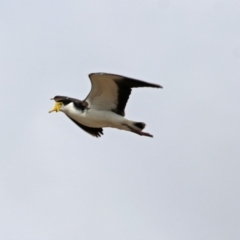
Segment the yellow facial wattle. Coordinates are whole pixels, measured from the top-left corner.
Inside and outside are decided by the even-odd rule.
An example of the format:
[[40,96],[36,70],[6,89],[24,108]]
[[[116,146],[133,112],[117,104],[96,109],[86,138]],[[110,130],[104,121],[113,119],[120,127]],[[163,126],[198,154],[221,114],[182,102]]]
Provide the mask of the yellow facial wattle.
[[56,102],[54,108],[53,109],[49,111],[49,113],[54,112],[54,111],[59,112],[62,105],[62,103],[60,102]]

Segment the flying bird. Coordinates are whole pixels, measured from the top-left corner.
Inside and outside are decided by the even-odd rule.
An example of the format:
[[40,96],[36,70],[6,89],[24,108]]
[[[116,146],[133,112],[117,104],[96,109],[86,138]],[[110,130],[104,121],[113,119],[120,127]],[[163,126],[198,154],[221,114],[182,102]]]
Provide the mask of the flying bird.
[[55,100],[55,105],[53,109],[48,112],[50,113],[55,111],[57,112],[61,111],[72,121],[83,130],[95,137],[100,137],[103,133],[103,127],[109,127],[132,132],[142,136],[153,137],[151,134],[141,131],[145,128],[146,124],[142,122],[131,121],[125,118],[125,107],[133,88],[142,87],[162,88],[162,86],[118,75],[105,73],[93,73],[88,75],[92,85],[91,90],[87,97],[83,101],[73,98],[65,96],[56,96],[50,100]]

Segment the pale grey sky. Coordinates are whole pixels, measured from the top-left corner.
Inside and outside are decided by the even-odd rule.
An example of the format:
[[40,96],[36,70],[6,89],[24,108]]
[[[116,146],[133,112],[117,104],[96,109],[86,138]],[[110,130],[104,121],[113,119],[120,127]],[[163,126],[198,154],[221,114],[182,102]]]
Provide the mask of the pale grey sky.
[[[106,0],[62,1],[1,0],[0,5],[0,100],[1,104],[0,145],[0,239],[9,240],[147,240],[240,240],[240,113],[239,109],[240,91],[240,2],[232,0],[182,0],[134,0],[112,1]],[[95,139],[78,128],[61,113],[47,114],[53,106],[52,97],[60,94],[84,99],[90,89],[89,73],[99,71],[120,74],[163,85],[164,89],[134,89],[127,106],[126,113],[129,119],[147,122],[146,131],[154,135],[153,139],[118,130],[105,129],[103,138]]]

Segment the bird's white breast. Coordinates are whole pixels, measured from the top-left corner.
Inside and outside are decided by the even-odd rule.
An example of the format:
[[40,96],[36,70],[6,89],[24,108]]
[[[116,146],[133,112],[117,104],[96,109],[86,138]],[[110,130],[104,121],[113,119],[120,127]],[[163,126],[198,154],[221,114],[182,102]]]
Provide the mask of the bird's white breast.
[[118,115],[111,111],[104,111],[92,109],[88,109],[81,111],[83,110],[76,109],[73,103],[70,103],[62,108],[61,111],[81,124],[85,125],[85,126],[97,128],[108,127],[116,127],[121,124],[124,120],[123,116]]

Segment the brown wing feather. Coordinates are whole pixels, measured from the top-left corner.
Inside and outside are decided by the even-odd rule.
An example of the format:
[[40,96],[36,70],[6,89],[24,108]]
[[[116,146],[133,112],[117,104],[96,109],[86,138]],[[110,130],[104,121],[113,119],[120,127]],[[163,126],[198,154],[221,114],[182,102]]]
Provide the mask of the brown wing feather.
[[159,85],[150,83],[139,80],[118,75],[114,74],[100,73],[94,73],[89,75],[92,85],[92,88],[90,92],[85,101],[90,104],[90,108],[95,108],[101,110],[111,110],[116,113],[123,116],[125,115],[124,110],[126,106],[128,100],[131,93],[131,88],[144,87],[163,88]]
[[99,138],[97,137],[101,137],[102,134],[103,136],[103,129],[101,128],[94,128],[88,127],[79,123],[67,115],[67,118],[68,116],[70,120],[71,120],[78,126],[85,131],[93,136]]

